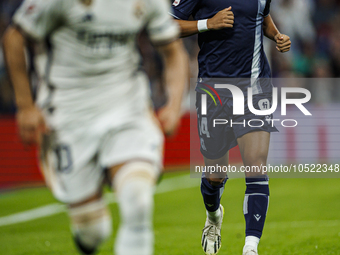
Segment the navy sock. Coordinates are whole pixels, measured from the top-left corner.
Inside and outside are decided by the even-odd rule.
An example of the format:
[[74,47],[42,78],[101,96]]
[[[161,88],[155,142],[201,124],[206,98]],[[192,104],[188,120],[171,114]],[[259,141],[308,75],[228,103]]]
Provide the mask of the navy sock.
[[246,236],[255,236],[259,238],[261,237],[264,225],[268,207],[269,201],[269,188],[268,183],[269,179],[267,175],[265,175],[255,178],[246,178],[246,184],[247,188],[246,189],[243,210],[246,223]]
[[205,177],[203,176],[201,180],[201,191],[206,209],[207,211],[212,212],[216,211],[219,208],[220,204],[220,200],[223,193],[224,187],[225,184],[228,178],[225,178],[222,184],[215,186],[211,185]]

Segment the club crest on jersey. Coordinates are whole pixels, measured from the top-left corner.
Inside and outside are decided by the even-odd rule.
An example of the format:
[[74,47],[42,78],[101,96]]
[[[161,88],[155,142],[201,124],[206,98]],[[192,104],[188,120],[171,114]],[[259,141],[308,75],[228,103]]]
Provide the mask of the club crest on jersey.
[[137,1],[134,7],[134,14],[137,19],[139,19],[144,15],[145,11],[145,7],[143,2],[141,1]]
[[32,4],[33,5],[29,5],[26,10],[25,14],[27,15],[31,14],[35,11],[36,7],[36,6]]
[[173,2],[173,6],[178,6],[181,0],[176,0]]
[[260,110],[268,110],[270,107],[270,103],[268,99],[260,99],[258,103]]

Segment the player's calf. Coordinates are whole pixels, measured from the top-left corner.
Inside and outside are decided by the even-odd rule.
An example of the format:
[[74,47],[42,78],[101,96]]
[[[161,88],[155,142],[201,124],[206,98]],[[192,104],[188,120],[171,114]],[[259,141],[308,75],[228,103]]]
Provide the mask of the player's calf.
[[219,211],[220,201],[224,188],[226,182],[228,178],[227,177],[223,179],[216,179],[207,178],[203,175],[201,182],[201,191],[206,209],[208,213],[212,213],[216,211]]
[[71,222],[71,228],[74,239],[78,249],[82,254],[94,254],[96,251],[98,246],[107,238],[111,235],[112,231],[112,222],[110,214],[106,205],[102,197],[101,199],[95,200],[79,206],[69,208],[69,214]]
[[120,209],[121,221],[121,225],[116,240],[115,251],[117,255],[151,255],[153,252],[153,247],[154,239],[152,227],[153,199],[154,187],[157,174],[157,169],[153,164],[139,161],[140,162],[133,162],[123,165],[115,175],[113,185],[117,193],[117,196]]
[[[209,219],[213,222],[218,221],[220,217],[219,213],[220,201],[221,197],[223,193],[225,184],[228,178],[227,173],[223,172],[207,172],[202,176],[201,185],[201,191],[204,202],[208,215]],[[224,156],[218,159],[209,159],[204,156],[205,165],[208,166],[224,165],[228,165],[228,152]]]
[[269,179],[267,175],[262,175],[254,178],[248,177],[246,179],[246,186],[247,186],[245,195],[244,202],[243,210],[246,223],[246,236],[245,245],[243,251],[244,254],[250,253],[250,251],[254,251],[257,255],[257,247],[262,234],[263,229],[268,208],[269,200]]
[[217,178],[208,179],[203,176],[201,183],[201,191],[206,209],[207,216],[204,228],[203,228],[201,245],[204,251],[207,255],[214,255],[218,253],[221,247],[221,229],[224,211],[223,207],[220,203],[221,196],[223,192],[224,186],[227,180],[227,177],[223,179]]

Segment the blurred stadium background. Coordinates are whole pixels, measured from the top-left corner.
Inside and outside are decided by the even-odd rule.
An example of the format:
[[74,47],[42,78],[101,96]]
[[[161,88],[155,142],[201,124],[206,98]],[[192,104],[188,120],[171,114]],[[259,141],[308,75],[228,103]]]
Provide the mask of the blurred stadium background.
[[[281,54],[276,51],[275,44],[266,40],[265,49],[272,67],[273,77],[294,79],[307,78],[326,78],[319,82],[301,82],[295,85],[310,90],[313,96],[309,107],[317,113],[316,119],[323,118],[333,122],[329,125],[308,124],[310,129],[290,131],[284,130],[271,142],[282,145],[277,151],[271,150],[271,157],[275,163],[307,162],[340,163],[340,85],[337,81],[340,76],[340,0],[273,0],[271,14],[282,33],[289,34],[293,43],[292,50],[287,54]],[[16,132],[14,99],[13,90],[6,74],[2,49],[0,49],[0,254],[76,254],[68,233],[68,224],[66,215],[60,213],[65,209],[56,210],[52,218],[43,218],[36,221],[29,221],[21,224],[12,225],[11,219],[6,217],[24,211],[51,204],[59,206],[43,185],[43,179],[38,169],[35,148],[23,148]],[[308,254],[333,255],[340,254],[339,179],[291,180],[273,179],[271,183],[273,197],[264,239],[267,245],[260,249],[261,255],[278,254]],[[180,172],[165,174],[165,181],[161,183],[156,196],[155,226],[156,230],[156,254],[203,254],[199,245],[200,233],[204,218],[204,212],[198,188],[199,180],[189,179],[188,172],[190,160],[190,106],[188,98],[184,105],[182,123],[177,135],[166,140],[165,153],[165,171],[184,170]],[[241,209],[244,189],[242,179],[228,183],[227,191],[222,201],[228,201],[227,211],[228,219],[223,231],[225,243],[227,254],[240,254],[244,235]],[[146,36],[142,33],[139,43],[144,60],[144,67],[150,78],[155,107],[159,108],[165,101],[164,85],[161,77],[162,63]],[[23,0],[0,0],[0,38],[10,22],[12,14]],[[191,77],[197,77],[197,58],[198,49],[196,37],[192,36],[183,40],[190,55]],[[231,153],[231,163],[240,163],[241,159],[237,147]],[[105,244],[102,250],[103,254],[111,254],[111,243]],[[38,76],[32,73],[33,89],[39,82]],[[38,187],[33,189],[16,189],[19,187]],[[299,112],[292,110],[291,116],[295,116]],[[111,208],[117,212],[115,203]],[[115,215],[115,229],[118,222]],[[181,217],[177,216],[180,209]]]

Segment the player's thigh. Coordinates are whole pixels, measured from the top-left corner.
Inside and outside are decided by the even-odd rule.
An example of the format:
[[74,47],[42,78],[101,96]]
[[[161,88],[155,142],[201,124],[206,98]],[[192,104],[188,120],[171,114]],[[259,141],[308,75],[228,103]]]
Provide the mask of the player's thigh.
[[[218,185],[222,183],[227,176],[227,172],[220,171],[216,171],[212,173],[208,171],[207,170],[204,177],[207,178],[210,183]],[[224,166],[228,166],[229,162],[229,150],[225,155],[220,158],[216,159],[209,159],[205,157],[204,158],[205,165],[206,167],[213,166],[211,167],[216,167],[217,165],[222,167]]]
[[245,134],[241,137],[237,139],[240,151],[243,161],[244,165],[249,165],[253,164],[257,162],[266,162],[269,149],[270,137],[270,133],[265,131],[256,131]]
[[149,184],[147,185],[153,186],[156,184],[160,173],[159,168],[154,162],[146,160],[136,158],[117,165],[110,166],[108,169],[112,182],[112,186],[114,190],[119,194],[127,184],[132,181],[138,180]]
[[255,176],[265,174],[260,167],[266,165],[269,148],[270,138],[270,133],[265,131],[255,131],[246,134],[241,137],[237,139],[241,155],[245,166],[256,166],[259,168],[255,168],[250,172],[246,172],[247,177]]
[[[200,141],[200,150],[202,154],[206,159],[219,161],[219,159],[223,158],[231,148],[235,147],[237,143],[233,130],[228,121],[229,117],[226,110],[227,105],[226,104],[227,98],[221,98],[223,105],[219,104],[215,105],[215,101],[204,93],[207,103],[207,108],[202,110],[202,94],[197,92],[196,97],[197,121],[198,133]],[[226,120],[226,124],[214,125],[214,120],[217,119],[222,120]]]
[[75,205],[85,203],[101,196],[103,177],[103,171],[97,159],[97,152],[100,139],[91,135],[91,131],[85,128],[77,130],[65,130],[54,132],[44,138],[41,148],[41,168],[47,184],[56,198],[62,202]]
[[[237,138],[237,142],[239,146],[243,161],[245,166],[260,166],[266,164],[269,146],[270,133],[278,131],[273,124],[273,115],[256,115],[250,111],[247,103],[245,103],[245,110],[244,115],[234,115],[232,118],[234,122],[239,124],[233,125],[234,134]],[[272,102],[272,93],[262,93],[252,96],[253,107],[258,110],[265,110],[271,108]],[[246,173],[246,175],[252,175],[252,173]],[[254,172],[254,175],[258,175],[259,173]],[[249,101],[248,100],[247,95],[245,102]]]
[[[141,116],[137,118],[115,131],[107,133],[99,151],[100,157],[100,162],[103,167],[108,168],[112,179],[121,172],[125,171],[125,173],[130,172],[136,176],[136,170],[139,175],[143,175],[148,176],[153,179],[157,179],[160,173],[160,169],[162,168],[163,154],[163,147],[164,139],[163,134],[152,114],[147,113],[145,116]],[[133,177],[132,174],[128,177]]]

